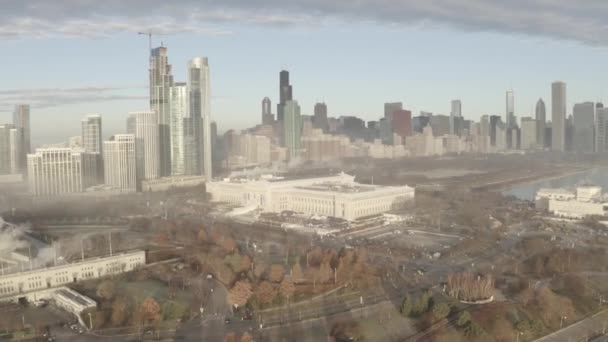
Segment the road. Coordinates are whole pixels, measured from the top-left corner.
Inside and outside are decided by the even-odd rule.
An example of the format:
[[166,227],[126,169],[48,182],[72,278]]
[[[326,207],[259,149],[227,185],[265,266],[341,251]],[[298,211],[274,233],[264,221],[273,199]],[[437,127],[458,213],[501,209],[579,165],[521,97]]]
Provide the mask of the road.
[[608,310],[604,310],[594,315],[541,338],[534,342],[577,342],[584,341],[588,338],[596,335],[608,331]]

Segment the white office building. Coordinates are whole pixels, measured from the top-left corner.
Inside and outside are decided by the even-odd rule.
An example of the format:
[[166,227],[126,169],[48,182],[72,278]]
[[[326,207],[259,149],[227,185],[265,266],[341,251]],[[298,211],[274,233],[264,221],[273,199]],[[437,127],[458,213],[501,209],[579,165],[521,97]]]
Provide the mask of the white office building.
[[[186,83],[175,83],[170,89],[169,94],[170,116],[170,130],[171,162],[171,175],[184,175],[185,171],[186,157],[185,153],[186,141],[188,141],[189,146],[193,145],[195,137],[191,127],[195,127],[190,122],[192,121],[189,116],[188,103],[188,91]],[[186,136],[185,128],[189,128],[188,135]]]
[[68,148],[43,148],[37,150],[32,154],[28,154],[27,158],[28,180],[30,193],[36,196],[48,196],[69,194],[83,191],[83,154]]
[[160,174],[159,126],[156,112],[147,112],[135,112],[136,122],[136,133],[135,138],[138,179],[154,179],[159,178]]
[[122,192],[134,192],[137,188],[137,173],[135,147],[135,137],[131,134],[118,134],[111,137],[109,141],[104,141],[104,180],[106,185],[118,189]]
[[392,187],[365,185],[355,182],[354,177],[343,173],[333,176],[316,178],[296,179],[289,180],[278,177],[268,176],[253,180],[239,179],[229,179],[207,183],[207,191],[211,194],[213,201],[224,202],[237,206],[256,208],[265,212],[295,211],[310,215],[318,215],[336,217],[352,221],[360,218],[380,214],[398,208],[408,201],[414,199],[414,188],[406,186]]
[[547,210],[555,215],[570,218],[583,218],[587,216],[604,216],[608,214],[608,200],[602,193],[602,188],[598,186],[581,186],[576,188],[575,192],[568,191],[564,189],[542,189],[537,192],[536,201],[538,207]]

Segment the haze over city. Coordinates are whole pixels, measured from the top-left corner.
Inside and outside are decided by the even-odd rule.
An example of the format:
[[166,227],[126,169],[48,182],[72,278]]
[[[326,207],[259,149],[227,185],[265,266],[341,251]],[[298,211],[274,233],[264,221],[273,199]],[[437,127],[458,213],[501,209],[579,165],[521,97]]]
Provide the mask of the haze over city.
[[608,104],[605,67],[608,54],[608,3],[600,1],[380,0],[159,1],[7,0],[0,4],[0,276],[0,341],[129,342],[134,341],[313,342],[392,341],[399,342],[607,342],[608,336]]
[[[84,114],[97,113],[104,115],[106,137],[121,130],[127,112],[146,109],[147,57],[148,40],[136,33],[140,31],[152,31],[154,45],[167,45],[176,78],[183,79],[186,71],[185,64],[193,55],[206,55],[210,60],[213,89],[212,114],[222,132],[231,128],[246,128],[257,122],[260,99],[267,95],[276,103],[276,73],[283,68],[291,70],[295,93],[304,114],[312,114],[314,102],[326,101],[331,116],[356,115],[370,121],[382,114],[382,103],[400,101],[415,114],[421,111],[449,114],[451,98],[462,99],[464,118],[478,120],[481,115],[504,115],[504,92],[512,88],[516,95],[516,116],[530,115],[538,98],[549,98],[551,81],[562,80],[569,84],[568,103],[608,98],[604,65],[607,55],[602,17],[606,12],[605,4],[599,3],[573,11],[568,2],[525,1],[508,5],[497,1],[461,2],[430,1],[423,5],[413,2],[385,1],[381,10],[371,2],[363,2],[356,6],[340,1],[329,4],[312,1],[279,2],[257,1],[254,8],[245,2],[214,2],[182,1],[171,7],[160,2],[132,1],[125,5],[112,1],[97,5],[78,1],[54,1],[52,7],[45,1],[10,1],[3,4],[0,47],[5,51],[2,66],[3,81],[0,87],[0,119],[8,119],[15,103],[31,103],[33,110],[32,129],[35,144],[52,143],[79,132],[76,123]],[[45,118],[52,118],[57,127],[50,132]]]

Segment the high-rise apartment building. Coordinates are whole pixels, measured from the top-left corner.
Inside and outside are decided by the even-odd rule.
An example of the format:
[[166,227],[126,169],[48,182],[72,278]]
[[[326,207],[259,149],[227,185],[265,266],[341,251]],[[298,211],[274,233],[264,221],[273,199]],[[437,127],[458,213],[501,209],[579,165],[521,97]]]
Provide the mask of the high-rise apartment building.
[[189,62],[188,69],[188,80],[189,102],[190,115],[195,118],[200,118],[200,134],[198,134],[199,140],[199,159],[202,169],[198,172],[203,174],[207,180],[212,180],[212,148],[210,104],[210,84],[208,59],[205,57],[196,57]]
[[544,148],[546,144],[545,134],[546,122],[546,107],[544,102],[542,98],[537,101],[535,111],[535,115],[537,130],[537,135],[536,139],[538,144],[540,148]]
[[168,62],[167,48],[162,46],[151,50],[150,61],[150,110],[156,112],[157,115],[159,149],[159,176],[168,176],[171,171],[171,163],[170,158],[171,154],[170,143],[170,103],[169,105],[170,88],[173,84],[173,79],[171,66]]
[[154,110],[149,112],[134,112],[136,119],[136,133],[135,138],[138,180],[145,180],[160,178],[160,167],[159,134],[157,114]]
[[565,151],[566,137],[566,83],[558,81],[553,83],[552,84],[552,144],[551,146],[553,151]]
[[113,136],[107,141],[103,142],[104,166],[104,176],[105,184],[125,192],[135,192],[137,189],[137,168],[136,163],[135,136],[131,134],[118,134]]
[[291,161],[296,158],[300,149],[301,140],[302,124],[299,102],[293,100],[289,100],[285,103],[284,110],[284,132],[285,146],[288,152],[288,157]]
[[[175,83],[170,89],[170,132],[171,160],[171,175],[197,174],[195,167],[190,173],[186,173],[186,145],[188,145],[188,151],[190,152],[189,159],[197,159],[197,146],[195,134],[196,122],[190,117],[188,109],[188,89],[186,83]],[[190,160],[189,165],[193,164]]]
[[595,145],[595,141],[594,137],[595,131],[595,103],[591,102],[587,102],[583,103],[578,103],[573,106],[573,151],[578,152],[589,153],[594,151]]
[[82,192],[84,188],[83,183],[83,158],[82,153],[76,152],[69,148],[45,148],[38,149],[32,154],[28,154],[27,159],[28,180],[30,193],[36,196],[48,196],[61,195]]

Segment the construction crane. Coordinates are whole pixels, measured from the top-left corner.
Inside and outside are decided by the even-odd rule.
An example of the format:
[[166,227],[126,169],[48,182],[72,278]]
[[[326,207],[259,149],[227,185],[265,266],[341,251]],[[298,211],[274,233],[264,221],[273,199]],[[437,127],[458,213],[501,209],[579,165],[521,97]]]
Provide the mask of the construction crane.
[[138,32],[138,35],[144,35],[148,36],[149,44],[149,51],[151,54],[152,48],[152,32]]

